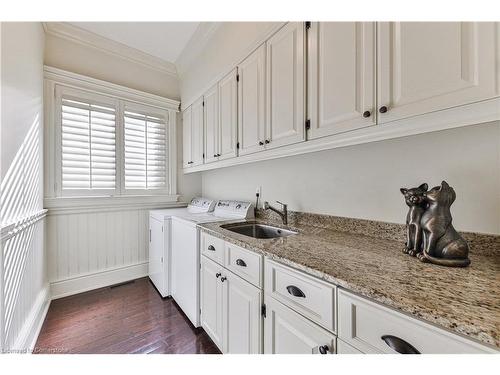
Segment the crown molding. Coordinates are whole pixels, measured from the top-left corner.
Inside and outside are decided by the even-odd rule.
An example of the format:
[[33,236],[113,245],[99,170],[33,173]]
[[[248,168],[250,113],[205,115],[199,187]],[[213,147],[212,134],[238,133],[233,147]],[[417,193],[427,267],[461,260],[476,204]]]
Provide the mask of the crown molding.
[[91,32],[65,22],[42,22],[46,34],[72,41],[88,47],[96,49],[101,51],[121,58],[137,64],[140,64],[148,68],[153,69],[178,78],[176,66],[171,62],[169,62],[118,42],[112,40]]
[[181,76],[188,70],[191,65],[202,52],[217,30],[222,26],[222,22],[201,22],[193,34],[175,62],[178,75]]

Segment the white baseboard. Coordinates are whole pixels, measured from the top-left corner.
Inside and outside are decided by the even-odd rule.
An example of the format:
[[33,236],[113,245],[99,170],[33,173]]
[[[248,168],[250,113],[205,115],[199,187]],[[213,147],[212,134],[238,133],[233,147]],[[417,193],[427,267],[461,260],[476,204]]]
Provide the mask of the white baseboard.
[[137,264],[105,270],[68,279],[51,282],[50,285],[52,300],[88,291],[139,278],[144,277],[148,275],[148,262],[144,262]]
[[13,350],[25,351],[30,354],[35,347],[38,337],[50,304],[50,298],[49,287],[47,284],[38,294],[31,310],[14,344]]

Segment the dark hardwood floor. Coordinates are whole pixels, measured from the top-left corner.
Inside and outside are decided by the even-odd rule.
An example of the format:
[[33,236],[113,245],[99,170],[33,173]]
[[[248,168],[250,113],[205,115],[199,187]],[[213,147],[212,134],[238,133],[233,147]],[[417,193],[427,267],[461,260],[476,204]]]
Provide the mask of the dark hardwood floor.
[[100,289],[52,301],[36,345],[35,353],[190,353],[211,354],[220,352],[205,332],[200,328],[196,329],[172,299],[162,299],[147,277],[128,284]]

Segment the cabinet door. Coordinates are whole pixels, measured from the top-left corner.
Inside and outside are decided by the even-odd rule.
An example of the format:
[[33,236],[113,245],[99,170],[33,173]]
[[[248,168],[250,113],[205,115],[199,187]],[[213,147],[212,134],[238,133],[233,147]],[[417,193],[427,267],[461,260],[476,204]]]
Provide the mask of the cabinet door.
[[313,22],[308,32],[308,73],[309,83],[308,112],[311,123],[308,139],[312,139],[356,129],[376,124],[375,81],[375,23],[351,22]]
[[266,48],[264,43],[238,66],[239,81],[238,88],[238,130],[239,154],[242,155],[256,152],[264,149],[265,131],[265,64]]
[[148,268],[149,277],[162,296],[165,297],[165,284],[166,276],[164,271],[163,262],[168,260],[164,259],[163,223],[151,217],[149,219],[149,269]]
[[267,84],[267,115],[266,148],[272,148],[299,142],[305,140],[305,128],[304,107],[305,57],[304,23],[298,22],[291,22],[285,26],[266,42],[267,58],[266,80]]
[[186,168],[191,166],[192,156],[192,108],[191,106],[184,110],[183,115],[183,167]]
[[327,349],[326,353],[330,354],[335,353],[335,336],[331,333],[318,326],[314,323],[278,302],[272,298],[266,296],[266,317],[264,320],[264,350],[266,354],[316,354],[320,352],[320,347]]
[[191,166],[195,166],[203,164],[204,160],[203,154],[204,152],[204,118],[203,101],[203,97],[202,97],[192,104],[192,124],[191,137],[192,141],[191,146],[191,159],[192,163]]
[[223,307],[224,340],[223,353],[242,354],[258,354],[262,352],[262,323],[261,308],[262,294],[261,290],[228,271],[224,269],[223,274],[226,278],[223,283]]
[[214,85],[204,96],[204,126],[205,146],[204,150],[205,156],[205,163],[209,163],[218,160],[218,128],[219,124],[218,107],[218,86]]
[[220,160],[231,158],[237,156],[237,90],[236,69],[235,69],[220,81],[218,85],[219,115],[219,123],[218,142],[219,146],[218,151]]
[[337,338],[337,354],[363,354],[362,352],[357,349],[346,343],[340,339]]
[[382,123],[487,99],[499,95],[498,28],[494,23],[480,22],[396,22],[396,23],[379,23],[378,36],[379,61],[378,68],[378,100],[379,111],[384,105],[388,110],[378,114],[378,122]]
[[222,267],[202,255],[201,268],[201,325],[218,347],[222,350],[223,345],[223,315],[222,311],[223,307],[222,300],[222,284],[220,280],[222,271]]

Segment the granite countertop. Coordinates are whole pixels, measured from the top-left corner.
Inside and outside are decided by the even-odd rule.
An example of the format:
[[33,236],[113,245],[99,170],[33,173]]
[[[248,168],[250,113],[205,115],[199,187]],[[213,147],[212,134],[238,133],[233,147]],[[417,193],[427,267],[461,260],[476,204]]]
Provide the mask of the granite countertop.
[[299,234],[283,238],[267,239],[256,239],[232,232],[220,227],[222,222],[199,225],[204,231],[250,250],[261,253],[272,259],[332,283],[413,316],[497,348],[500,348],[500,257],[499,236],[492,236],[486,241],[478,239],[470,249],[471,266],[464,268],[451,268],[423,263],[414,258],[402,253],[403,241],[396,240],[390,236],[369,236],[359,233],[346,232],[344,228],[328,228],[308,225],[304,223],[290,227],[280,226],[296,230]]

